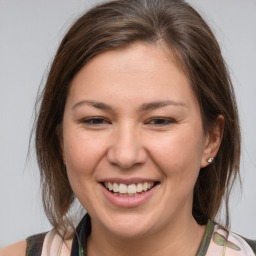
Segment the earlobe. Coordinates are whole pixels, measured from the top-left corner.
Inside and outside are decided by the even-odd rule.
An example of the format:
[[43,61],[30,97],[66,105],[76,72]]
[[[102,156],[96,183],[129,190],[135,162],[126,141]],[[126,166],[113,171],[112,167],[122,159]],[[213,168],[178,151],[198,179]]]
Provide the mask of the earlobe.
[[216,120],[216,122],[215,124],[208,132],[202,157],[201,162],[201,168],[205,167],[212,163],[218,152],[223,137],[224,125],[224,119],[223,115],[219,115]]
[[214,160],[214,159],[215,158],[211,157],[207,159],[207,161],[210,165]]

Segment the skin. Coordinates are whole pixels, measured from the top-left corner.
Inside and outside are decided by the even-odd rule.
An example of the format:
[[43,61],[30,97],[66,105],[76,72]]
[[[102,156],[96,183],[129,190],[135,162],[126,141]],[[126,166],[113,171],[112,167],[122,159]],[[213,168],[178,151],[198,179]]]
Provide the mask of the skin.
[[[208,164],[207,159],[216,155],[221,139],[221,128],[224,120],[219,116],[216,126],[209,132],[205,133],[203,129],[199,105],[190,85],[190,81],[176,63],[171,53],[167,53],[163,46],[137,43],[127,48],[105,52],[95,57],[74,77],[66,103],[62,128],[63,134],[61,142],[64,160],[70,182],[76,196],[92,218],[92,232],[88,242],[88,252],[89,256],[98,255],[173,255],[195,255],[203,236],[205,227],[199,226],[195,221],[192,215],[193,189],[200,169]],[[101,180],[142,178],[160,182],[150,198],[145,202],[135,207],[126,208],[113,205],[107,200],[102,191]]]
[[0,256],[24,256],[26,253],[26,245],[27,245],[25,240],[18,242],[14,244],[8,246],[2,249],[0,249]]
[[[153,45],[141,43],[136,43],[124,49],[105,52],[95,57],[79,71],[72,82],[65,108],[60,141],[70,183],[76,196],[91,216],[92,224],[92,232],[88,241],[88,256],[99,256],[109,255],[116,256],[137,255],[144,256],[195,255],[200,245],[206,228],[197,224],[192,215],[193,190],[200,168],[207,166],[207,159],[216,155],[220,144],[223,124],[223,116],[218,117],[215,127],[207,132],[203,131],[200,109],[189,80],[176,63],[173,55],[160,45]],[[159,185],[155,189],[150,198],[136,207],[121,207],[114,205],[107,200],[102,189],[101,181],[115,178],[127,180],[137,178],[158,181]],[[17,250],[24,256],[26,241],[6,248],[4,255],[17,255]]]

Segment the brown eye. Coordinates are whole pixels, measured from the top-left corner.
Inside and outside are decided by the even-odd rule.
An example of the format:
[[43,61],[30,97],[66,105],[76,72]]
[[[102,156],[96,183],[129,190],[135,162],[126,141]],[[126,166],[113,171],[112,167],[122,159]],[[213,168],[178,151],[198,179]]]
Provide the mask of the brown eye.
[[173,121],[175,120],[168,118],[152,118],[154,119],[150,119],[147,123],[148,124],[158,126],[164,126],[169,125],[175,122]]
[[96,126],[107,124],[109,124],[109,123],[106,119],[99,117],[93,117],[91,118],[83,119],[81,122],[87,125]]

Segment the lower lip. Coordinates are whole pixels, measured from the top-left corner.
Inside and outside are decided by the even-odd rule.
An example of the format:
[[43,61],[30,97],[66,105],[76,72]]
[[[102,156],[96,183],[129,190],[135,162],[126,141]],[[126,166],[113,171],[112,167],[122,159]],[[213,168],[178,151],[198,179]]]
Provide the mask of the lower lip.
[[109,201],[114,205],[120,207],[129,208],[136,207],[144,203],[148,200],[150,199],[150,198],[156,190],[158,186],[158,184],[148,191],[136,196],[128,197],[121,197],[116,195],[112,193],[101,184],[100,185],[103,192],[103,193],[108,200]]

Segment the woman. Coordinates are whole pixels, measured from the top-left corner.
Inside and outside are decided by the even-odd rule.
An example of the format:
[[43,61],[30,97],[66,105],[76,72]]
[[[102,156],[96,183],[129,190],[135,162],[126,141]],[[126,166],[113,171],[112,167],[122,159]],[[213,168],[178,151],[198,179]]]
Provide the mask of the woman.
[[[43,200],[46,213],[54,228],[51,232],[31,237],[5,250],[10,255],[141,255],[255,255],[255,242],[243,238],[228,231],[228,198],[234,179],[239,176],[240,134],[236,104],[230,79],[223,60],[219,46],[211,30],[197,12],[184,1],[172,0],[119,0],[97,6],[78,19],[65,36],[56,54],[44,89],[35,131],[37,156],[42,178]],[[77,228],[73,228],[72,205],[76,197],[87,213]],[[214,220],[225,194],[226,198],[226,223],[224,227],[215,224]]]

